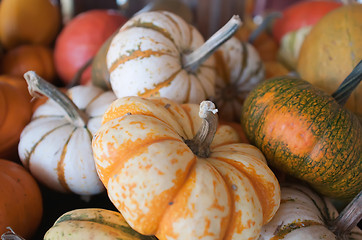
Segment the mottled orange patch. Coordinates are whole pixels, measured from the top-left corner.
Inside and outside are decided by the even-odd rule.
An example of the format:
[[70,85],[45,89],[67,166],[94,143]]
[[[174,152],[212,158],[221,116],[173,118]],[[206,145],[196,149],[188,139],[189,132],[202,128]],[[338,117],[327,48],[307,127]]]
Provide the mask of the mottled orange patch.
[[[305,117],[299,113],[280,111],[279,112],[275,111],[275,114],[269,114],[265,120],[264,127],[265,137],[264,142],[282,142],[288,146],[288,149],[291,149],[295,155],[305,156],[306,155],[313,150],[315,143],[316,145],[317,140],[314,135],[309,129],[311,124],[309,119]],[[289,111],[293,111],[290,108]]]

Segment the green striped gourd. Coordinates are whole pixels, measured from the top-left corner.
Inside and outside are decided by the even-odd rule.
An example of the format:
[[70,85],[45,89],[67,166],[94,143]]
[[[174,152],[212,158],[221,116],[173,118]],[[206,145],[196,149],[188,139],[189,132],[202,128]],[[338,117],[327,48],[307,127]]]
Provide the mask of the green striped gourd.
[[[285,76],[265,81],[258,85],[249,95],[244,104],[242,115],[242,124],[248,139],[262,151],[271,165],[280,170],[311,184],[315,190],[329,197],[341,199],[351,199],[361,190],[362,182],[362,127],[357,117],[341,105],[349,95],[344,93],[340,95],[336,94],[332,96],[301,79]],[[350,84],[348,80],[353,79],[349,91],[353,90],[360,81],[362,64],[361,62],[346,80],[345,82]],[[360,75],[355,78],[353,76],[358,70]],[[345,89],[342,85],[340,89]]]
[[[351,202],[351,207],[349,213],[353,212],[353,214],[345,218],[348,214],[347,207],[340,215],[331,202],[326,198],[321,196],[305,185],[293,183],[283,183],[281,186],[281,204],[276,214],[270,222],[262,227],[261,233],[259,240],[317,240],[339,240],[344,239],[355,240],[362,239],[362,232],[357,226],[346,226],[355,220],[350,218],[356,218],[357,223],[359,221],[358,216],[353,208],[352,203],[356,203],[358,209],[358,203],[361,199]],[[339,232],[345,227],[349,229],[345,232]]]
[[78,209],[67,212],[58,218],[54,224],[46,233],[43,240],[55,240],[59,239],[76,240],[87,240],[91,239],[104,240],[156,240],[156,238],[152,236],[145,236],[138,233],[131,228],[119,212],[104,209],[94,208],[88,208],[84,209]]
[[31,122],[24,128],[21,134],[18,149],[20,159],[25,167],[29,169],[33,176],[41,183],[54,190],[62,192],[70,192],[82,195],[90,195],[97,194],[104,191],[104,186],[100,181],[95,168],[91,144],[93,134],[97,131],[101,124],[102,116],[105,110],[116,98],[111,91],[105,92],[101,89],[91,85],[83,86],[78,86],[68,89],[67,96],[34,73],[29,71],[24,76],[27,81],[31,94],[36,97],[38,93],[46,95],[49,99],[34,112]]
[[264,80],[265,72],[264,65],[256,49],[249,43],[240,41],[235,37],[233,37],[225,42],[215,53],[217,66],[216,89],[215,97],[212,98],[214,103],[217,105],[219,111],[218,114],[221,119],[229,121],[240,121],[241,109],[247,95],[257,84]]
[[136,15],[127,22],[113,38],[106,57],[107,65],[109,71],[111,87],[115,94],[119,98],[127,96],[154,97],[165,97],[179,103],[198,103],[215,94],[215,62],[212,53],[224,42],[233,35],[242,22],[236,15],[228,22],[228,26],[222,29],[209,41],[204,44],[203,38],[197,29],[175,14],[165,11],[154,11],[150,12],[144,12]]

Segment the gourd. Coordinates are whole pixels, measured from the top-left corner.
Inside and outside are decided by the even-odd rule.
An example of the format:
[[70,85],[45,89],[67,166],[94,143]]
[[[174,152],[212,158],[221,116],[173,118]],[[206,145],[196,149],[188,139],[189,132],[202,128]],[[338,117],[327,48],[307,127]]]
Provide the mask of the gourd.
[[46,233],[44,237],[44,240],[64,239],[64,235],[68,240],[83,240],[94,239],[115,240],[119,239],[126,240],[156,240],[156,238],[152,236],[145,236],[138,233],[131,228],[119,212],[97,208],[86,208],[82,209],[76,209],[65,213],[56,220],[54,224]]
[[0,39],[1,43],[5,49],[10,49],[23,44],[38,44],[50,46],[50,45],[54,40],[60,28],[61,20],[59,6],[56,1],[44,0],[34,0],[30,1],[26,0],[2,0],[0,10]]
[[30,121],[32,113],[31,108],[32,106],[30,102],[29,95],[25,95],[25,87],[22,83],[21,79],[17,79],[13,77],[2,75],[0,78],[0,147],[0,158],[6,158],[11,160],[15,160],[18,158],[17,153],[17,146],[19,141],[20,135],[23,129]]
[[20,235],[26,238],[30,238],[35,232],[39,226],[42,218],[43,213],[42,196],[38,184],[31,174],[22,166],[14,162],[0,158],[0,196],[1,194],[0,203],[0,235],[6,232],[6,228],[10,227]]
[[127,21],[113,38],[108,50],[106,59],[112,89],[117,97],[134,96],[147,97],[156,96],[168,98],[179,103],[198,103],[215,94],[215,63],[212,54],[217,48],[235,33],[242,22],[236,15],[218,32],[205,43],[201,35],[196,28],[186,22],[180,17],[170,12],[160,11],[139,13]]
[[361,190],[362,180],[361,174],[362,160],[362,128],[358,118],[352,113],[343,107],[344,102],[361,80],[362,70],[362,61],[349,76],[335,93],[333,97],[325,92],[302,79],[288,76],[274,78],[263,82],[250,92],[244,104],[242,115],[242,124],[249,141],[261,150],[270,164],[277,169],[307,182],[320,193],[329,197],[343,200],[350,200]]
[[262,225],[270,221],[279,206],[280,198],[279,184],[275,176],[266,163],[264,157],[258,149],[250,144],[240,143],[238,133],[226,124],[218,126],[215,106],[211,101],[205,101],[200,104],[178,104],[166,98],[145,98],[131,96],[118,99],[112,103],[104,114],[102,125],[93,138],[92,145],[97,171],[108,193],[110,199],[133,229],[145,235],[155,235],[159,240],[172,239],[200,239],[212,236],[212,239],[255,239],[259,234]]
[[354,200],[342,211],[340,215],[329,199],[319,195],[306,185],[298,184],[294,183],[281,183],[281,203],[277,212],[271,221],[263,227],[260,235],[259,240],[275,240],[279,239],[288,240],[313,239],[337,240],[338,239],[362,239],[362,231],[356,225],[361,218],[361,211],[360,206],[362,198],[360,196]]
[[248,93],[260,82],[264,79],[265,74],[264,65],[255,48],[250,44],[246,42],[243,42],[234,37],[233,37],[220,46],[220,47],[215,53],[217,69],[217,73],[215,91],[215,97],[211,98],[218,108],[220,118],[229,121],[234,121],[239,122],[243,103]]
[[101,123],[101,117],[106,108],[115,98],[113,92],[106,92],[93,86],[80,86],[74,87],[68,90],[66,95],[44,80],[34,72],[30,71],[23,75],[28,83],[30,93],[35,97],[41,94],[46,95],[49,99],[43,104],[38,107],[34,113],[31,121],[22,131],[18,148],[20,159],[22,163],[32,174],[41,183],[54,190],[62,192],[69,192],[81,195],[92,195],[102,192],[104,188],[98,177],[94,164],[91,146],[91,142],[93,135],[99,127]]
[[[345,5],[332,11],[320,20],[313,28],[306,38],[301,48],[297,66],[297,71],[303,79],[331,94],[332,94],[362,58],[362,30],[361,26],[362,18],[362,4]],[[354,91],[346,104],[346,108],[356,114],[361,118],[362,116],[362,85],[359,85]]]
[[37,72],[40,76],[50,82],[54,82],[56,75],[53,58],[53,51],[50,47],[42,45],[32,45],[22,45],[8,51],[4,56],[1,62],[1,73],[9,75],[23,78],[24,73],[30,70]]

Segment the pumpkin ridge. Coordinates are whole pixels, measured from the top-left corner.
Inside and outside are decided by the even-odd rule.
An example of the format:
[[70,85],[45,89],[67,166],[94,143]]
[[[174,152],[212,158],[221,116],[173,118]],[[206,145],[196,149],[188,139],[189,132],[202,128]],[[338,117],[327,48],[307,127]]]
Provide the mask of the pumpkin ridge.
[[289,224],[281,228],[277,229],[277,230],[274,234],[275,236],[269,239],[272,240],[276,240],[283,239],[285,236],[293,231],[301,228],[310,226],[315,225],[319,225],[324,226],[320,223],[316,222],[312,220],[304,220],[306,221],[294,222]]
[[181,105],[182,109],[184,109],[185,112],[189,120],[189,123],[191,127],[192,135],[194,136],[196,134],[195,129],[195,127],[193,123],[192,118],[189,111],[187,111],[187,108],[186,110],[184,105]]
[[[166,13],[168,12],[165,12],[164,16],[170,21],[173,23],[178,32],[181,37],[182,33],[182,32],[180,27],[177,21],[174,20],[171,16]],[[174,39],[170,38],[172,39],[170,39],[174,44],[177,49],[178,47],[176,43],[175,43]],[[182,53],[189,50],[185,49],[180,49],[178,50]],[[192,40],[193,33],[192,35],[192,31],[190,31],[191,34],[190,35]],[[188,23],[187,26],[190,26]],[[192,29],[191,27],[190,29]],[[170,36],[171,37],[171,33]]]
[[99,92],[98,94],[94,96],[95,97],[91,99],[85,107],[84,111],[86,111],[86,110],[88,107],[89,106],[95,101],[102,95],[105,93],[103,92]]
[[30,160],[31,156],[34,152],[36,148],[40,143],[43,140],[49,135],[53,132],[65,126],[70,125],[70,123],[64,123],[64,124],[57,126],[59,127],[54,128],[47,132],[35,143],[31,149],[31,150],[28,154],[24,159],[23,161],[23,165],[28,169],[30,168]]
[[151,97],[159,96],[159,90],[171,84],[171,83],[182,70],[183,69],[178,69],[177,71],[171,74],[168,78],[163,81],[159,83],[154,85],[152,89],[144,89],[144,92],[142,93],[138,92],[137,94],[138,96],[146,98]]
[[74,128],[70,134],[69,134],[68,138],[63,147],[62,152],[60,156],[60,160],[58,162],[57,166],[57,170],[58,180],[60,184],[67,192],[71,192],[71,190],[68,185],[65,179],[65,174],[64,170],[65,166],[64,164],[65,156],[67,152],[68,143],[69,143],[74,133],[77,129],[77,127],[74,127]]

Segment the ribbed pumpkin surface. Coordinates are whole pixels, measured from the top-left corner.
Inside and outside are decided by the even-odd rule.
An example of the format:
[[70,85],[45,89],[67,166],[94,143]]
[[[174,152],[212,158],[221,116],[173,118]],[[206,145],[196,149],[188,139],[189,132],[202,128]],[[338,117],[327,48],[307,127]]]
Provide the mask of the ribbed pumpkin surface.
[[115,240],[148,240],[157,239],[154,237],[141,235],[132,229],[126,222],[120,213],[118,212],[103,209],[93,208],[77,209],[68,212],[59,217],[51,228],[47,232],[44,237],[44,240],[66,239],[71,240],[85,240],[92,239]]
[[362,184],[362,141],[362,128],[356,116],[340,106],[332,97],[303,80],[289,77],[281,77],[265,81],[252,91],[245,102],[242,115],[242,122],[249,140],[262,150],[270,164],[277,168],[309,183],[320,192],[328,196],[339,198],[351,198],[359,192]]

